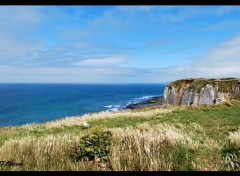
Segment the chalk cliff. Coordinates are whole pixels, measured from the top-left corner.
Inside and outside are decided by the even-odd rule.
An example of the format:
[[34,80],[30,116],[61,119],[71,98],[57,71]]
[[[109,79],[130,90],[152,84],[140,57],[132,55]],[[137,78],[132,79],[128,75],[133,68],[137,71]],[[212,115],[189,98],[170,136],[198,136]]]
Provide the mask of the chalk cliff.
[[235,97],[235,96],[239,95],[240,81],[240,79],[234,78],[211,79],[205,79],[202,78],[198,79],[184,79],[175,81],[168,84],[164,91],[164,95],[163,104],[182,105],[186,105],[211,104],[218,104],[225,101]]

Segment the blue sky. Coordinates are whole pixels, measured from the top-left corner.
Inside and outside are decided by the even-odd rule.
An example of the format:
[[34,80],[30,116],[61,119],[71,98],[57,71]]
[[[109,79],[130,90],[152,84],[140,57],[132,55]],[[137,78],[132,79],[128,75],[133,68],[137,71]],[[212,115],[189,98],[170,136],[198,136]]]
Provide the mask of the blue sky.
[[51,83],[159,83],[172,81],[176,79],[204,77],[208,78],[227,77],[240,77],[240,6],[158,6],[154,5],[148,6],[80,6],[0,6],[0,82],[28,82]]

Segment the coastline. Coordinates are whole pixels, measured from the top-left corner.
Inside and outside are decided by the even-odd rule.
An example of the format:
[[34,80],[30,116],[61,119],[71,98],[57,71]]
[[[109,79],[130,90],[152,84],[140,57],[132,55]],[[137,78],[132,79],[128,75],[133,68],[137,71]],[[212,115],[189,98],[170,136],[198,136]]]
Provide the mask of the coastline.
[[[231,145],[235,143],[235,139],[239,138],[239,121],[235,119],[240,115],[239,109],[240,105],[238,101],[231,100],[231,106],[228,104],[189,106],[189,108],[179,106],[175,107],[171,106],[161,106],[154,108],[146,108],[132,111],[106,112],[95,113],[77,117],[70,117],[40,124],[34,123],[19,127],[0,128],[0,157],[1,161],[11,161],[15,163],[23,163],[23,166],[15,168],[2,166],[2,170],[6,171],[15,170],[21,171],[32,170],[53,170],[94,171],[102,169],[96,165],[90,165],[92,161],[88,162],[84,161],[74,162],[70,159],[70,151],[77,149],[84,136],[94,134],[95,130],[103,129],[112,133],[113,140],[110,151],[116,155],[109,155],[110,160],[104,164],[107,166],[115,164],[114,168],[106,166],[105,170],[114,171],[123,170],[130,164],[123,161],[128,161],[130,154],[118,156],[124,151],[129,151],[131,148],[131,153],[135,154],[131,161],[140,160],[139,152],[144,152],[148,155],[143,158],[143,163],[147,163],[154,156],[162,156],[156,155],[155,151],[167,152],[165,156],[176,156],[176,150],[181,152],[183,148],[179,146],[179,142],[183,143],[186,150],[181,156],[187,157],[190,155],[195,158],[199,159],[197,164],[201,168],[195,168],[199,170],[204,166],[211,170],[223,170],[222,165],[219,165],[216,169],[212,167],[211,162],[204,163],[205,159],[212,161],[212,155],[219,155],[218,151],[216,151],[216,147],[225,149],[224,144],[229,143],[229,136],[233,138]],[[171,161],[168,158],[166,161],[160,158],[159,163],[155,168],[162,167],[162,163]],[[91,128],[85,129],[82,124],[86,120],[91,126]],[[172,161],[172,164],[183,168],[183,164]],[[123,163],[120,168],[114,161],[119,160]],[[215,124],[219,125],[219,129],[212,128]],[[176,170],[171,168],[162,168],[162,170]],[[192,153],[191,149],[197,152],[200,156]],[[152,148],[147,154],[145,148]],[[222,125],[223,119],[227,120],[223,122],[228,126]],[[139,150],[136,150],[136,145],[140,146]],[[212,135],[206,135],[205,130]],[[134,170],[137,168],[133,167],[128,170]],[[176,149],[172,151],[169,147]],[[201,156],[205,156],[202,161]],[[151,168],[146,168],[146,170],[151,170]],[[146,165],[140,165],[142,168]],[[234,134],[231,129],[235,130]],[[218,158],[214,158],[218,162]],[[223,158],[220,162],[224,161]]]
[[[105,110],[97,112],[91,112],[79,115],[69,116],[67,116],[60,118],[52,120],[48,120],[41,122],[32,122],[19,125],[5,125],[7,126],[2,125],[2,127],[7,128],[15,127],[19,128],[27,126],[30,126],[34,124],[36,125],[49,124],[53,124],[53,123],[67,120],[67,121],[72,118],[76,120],[72,120],[75,121],[81,121],[87,117],[87,120],[91,119],[91,120],[96,118],[91,118],[96,115],[101,114],[110,113],[110,115],[114,114],[115,113],[125,113],[125,110],[131,109],[131,110],[144,108],[158,106],[162,106],[162,104],[163,96],[152,96],[154,97],[149,97],[149,98],[142,101],[136,103],[132,103],[125,106],[125,108],[119,109],[117,111],[113,111]],[[105,115],[109,116],[107,114]],[[79,124],[77,122],[75,123]]]
[[55,84],[50,85],[44,84],[34,85],[1,85],[0,88],[1,95],[0,108],[0,124],[3,126],[18,126],[30,123],[41,123],[47,121],[52,121],[71,116],[81,116],[88,113],[95,113],[103,111],[115,112],[123,110],[130,104],[145,101],[153,96],[160,96],[163,92],[165,88],[165,85],[159,84],[137,84],[139,85],[131,84],[118,85],[104,84],[100,85],[80,84],[75,85],[65,84],[61,85]]
[[163,96],[154,96],[156,97],[152,97],[147,100],[143,102],[136,103],[127,105],[125,109],[136,109],[148,107],[157,106],[162,106]]

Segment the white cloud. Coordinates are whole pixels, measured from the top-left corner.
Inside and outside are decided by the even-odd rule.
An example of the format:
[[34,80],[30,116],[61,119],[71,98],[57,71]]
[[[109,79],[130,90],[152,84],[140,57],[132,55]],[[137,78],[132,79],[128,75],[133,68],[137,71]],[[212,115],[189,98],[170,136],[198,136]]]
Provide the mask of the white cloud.
[[135,79],[137,74],[139,71],[138,69],[122,68],[99,67],[93,68],[95,67],[67,67],[63,68],[49,67],[22,67],[16,66],[0,65],[0,78],[1,82],[45,82],[56,83],[60,82],[69,83],[106,83],[113,82],[111,83],[132,82],[136,82],[140,81]]
[[157,9],[155,11],[155,8],[149,17],[149,18],[152,17],[152,19],[159,19],[159,22],[172,23],[181,22],[185,20],[190,19],[194,17],[203,17],[201,18],[212,16],[220,16],[239,10],[239,7],[237,6],[194,6],[190,5],[192,6],[166,6],[160,7]]
[[26,31],[30,29],[28,28],[34,28],[39,24],[42,22],[44,16],[43,15],[39,10],[41,9],[37,6],[0,6],[0,14],[1,26],[1,30],[6,29],[11,29],[12,27],[12,30],[20,29]]
[[213,72],[223,76],[224,74],[233,73],[236,77],[239,73],[238,78],[240,74],[240,36],[238,36],[221,44],[217,47],[211,50],[206,56],[201,58],[202,59],[195,64],[199,66],[199,67],[204,68],[211,68]]
[[[63,25],[70,20],[71,16],[68,14],[63,12],[60,7],[50,6],[45,7],[41,6],[0,6],[0,29],[0,64],[21,65],[36,65],[38,61],[34,62],[38,59],[42,60],[38,63],[41,64],[45,63],[47,59],[49,62],[49,57],[45,58],[40,57],[45,54],[41,54],[52,48],[49,48],[55,41],[58,33]],[[88,47],[86,43],[80,42],[72,42],[74,46],[69,47],[68,41],[66,41],[65,47],[68,48],[80,49]],[[62,50],[58,50],[57,54],[60,55],[60,52],[63,56],[57,59],[62,59],[66,53],[63,45]],[[54,63],[54,57],[53,60]]]
[[[57,8],[43,8],[38,6],[16,7],[0,7],[0,65],[0,82],[20,81],[37,82],[60,82],[64,81],[69,82],[159,82],[172,80],[187,77],[219,77],[232,76],[239,77],[240,73],[240,37],[236,37],[219,45],[215,48],[209,51],[207,55],[203,56],[189,65],[161,68],[156,64],[156,68],[148,69],[126,68],[118,68],[124,63],[128,62],[130,53],[129,49],[136,48],[153,47],[161,47],[170,43],[179,43],[175,37],[168,36],[154,41],[154,37],[148,40],[134,37],[135,44],[128,41],[132,36],[125,32],[130,30],[133,34],[137,31],[148,29],[149,24],[166,27],[162,22],[171,23],[188,19],[198,16],[207,17],[211,15],[220,16],[234,11],[239,9],[239,7],[231,6],[204,7],[192,6],[123,6],[111,8],[103,13],[98,17],[93,15],[89,21],[82,20],[83,10],[76,11],[77,16],[65,13]],[[229,21],[212,27],[213,30],[226,26],[236,25],[237,21]],[[50,29],[49,36],[57,39],[55,44],[51,45],[52,39],[42,34]],[[37,30],[41,27],[44,26],[44,32],[39,34]],[[120,40],[115,40],[116,34],[120,34]],[[164,36],[164,33],[159,32],[159,36]],[[106,40],[100,40],[108,36]],[[148,62],[152,62],[151,57]],[[126,36],[126,40],[122,36]]]
[[239,56],[240,58],[240,36],[238,36],[231,39],[220,44],[215,48],[210,51],[207,56],[203,57],[208,60],[210,61],[208,62],[214,62],[215,64],[220,63],[216,61],[224,61],[230,63],[231,63],[236,60],[239,61],[240,61]]
[[76,62],[72,65],[78,66],[76,65],[85,66],[97,66],[101,65],[99,66],[106,65],[112,65],[124,63],[128,61],[128,56],[123,56],[119,55],[121,56],[113,56],[102,58],[86,59],[83,60],[78,62]]
[[171,67],[167,68],[161,68],[163,69],[156,68],[151,70],[152,74],[159,75],[158,79],[154,78],[155,81],[159,80],[160,81],[172,81],[177,79],[188,78],[209,78],[232,77],[240,77],[240,35],[234,38],[224,42],[212,49],[206,55],[201,57],[197,60],[194,60],[193,64],[188,65]]
[[[184,78],[197,78],[201,77],[206,78],[229,77],[239,77],[240,73],[240,36],[231,39],[220,44],[211,50],[206,55],[199,58],[189,65],[178,66],[166,68],[159,68],[145,69],[132,68],[106,67],[110,64],[119,64],[127,61],[128,57],[124,55],[117,55],[109,57],[102,55],[93,59],[87,59],[77,62],[78,67],[59,67],[61,68],[53,67],[23,67],[0,65],[0,78],[1,82],[62,82],[75,83],[84,82],[89,83],[93,82],[98,83],[107,83],[109,82],[114,83],[129,82],[133,83],[144,82],[154,82],[158,83],[171,81]],[[92,65],[99,65],[95,66]]]
[[166,27],[167,28],[175,33],[182,28],[193,28],[188,23],[188,20],[195,18],[201,18],[202,20],[199,24],[205,25],[205,18],[214,17],[220,17],[233,12],[240,10],[239,6],[175,6],[141,6],[119,6],[111,8],[107,10],[96,18],[90,23],[88,27],[91,32],[96,30],[103,35],[109,35],[114,29],[114,33],[124,36],[125,33],[133,32],[132,33],[149,30],[151,26],[157,28],[154,30],[159,30],[160,35]]
[[23,63],[27,60],[31,58],[35,53],[44,48],[46,43],[41,39],[37,37],[33,32],[42,24],[44,15],[39,11],[39,7],[33,6],[22,6],[18,7],[14,6],[0,6],[0,22],[1,20],[0,26],[1,30],[0,31],[0,59],[1,63],[7,63],[11,64],[18,63]]
[[[84,82],[89,83],[93,82],[98,83],[105,83],[110,82],[114,83],[129,82],[135,83],[140,82],[154,82],[158,83],[171,81],[184,78],[195,78],[204,77],[208,78],[225,77],[239,77],[240,73],[240,35],[230,40],[226,41],[209,51],[207,55],[203,56],[189,65],[171,67],[167,68],[157,68],[148,69],[103,67],[109,64],[118,64],[127,61],[127,57],[118,55],[114,57],[101,57],[98,59],[85,59],[85,68],[80,64],[76,67],[63,68],[51,67],[23,67],[0,65],[0,78],[1,82],[66,82],[73,83]],[[93,63],[100,67],[92,67]],[[86,67],[87,64],[90,67]]]
[[37,52],[45,47],[45,42],[40,40],[30,40],[23,38],[19,36],[5,36],[1,30],[0,32],[0,61],[11,63],[16,62],[23,61],[28,59],[36,52]]
[[225,29],[228,28],[226,29],[231,29],[231,28],[233,29],[239,26],[240,26],[240,22],[239,20],[231,19],[227,19],[211,25],[207,27],[202,29],[202,30],[207,31],[213,31]]

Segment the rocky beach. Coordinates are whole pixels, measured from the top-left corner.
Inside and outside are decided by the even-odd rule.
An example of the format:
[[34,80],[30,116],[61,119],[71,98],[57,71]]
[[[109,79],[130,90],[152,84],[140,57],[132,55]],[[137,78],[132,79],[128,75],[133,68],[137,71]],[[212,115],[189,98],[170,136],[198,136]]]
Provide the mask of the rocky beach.
[[146,101],[134,104],[130,104],[126,106],[126,109],[136,109],[148,107],[155,106],[161,106],[163,102],[163,96],[155,96],[157,97],[152,97],[147,100]]

